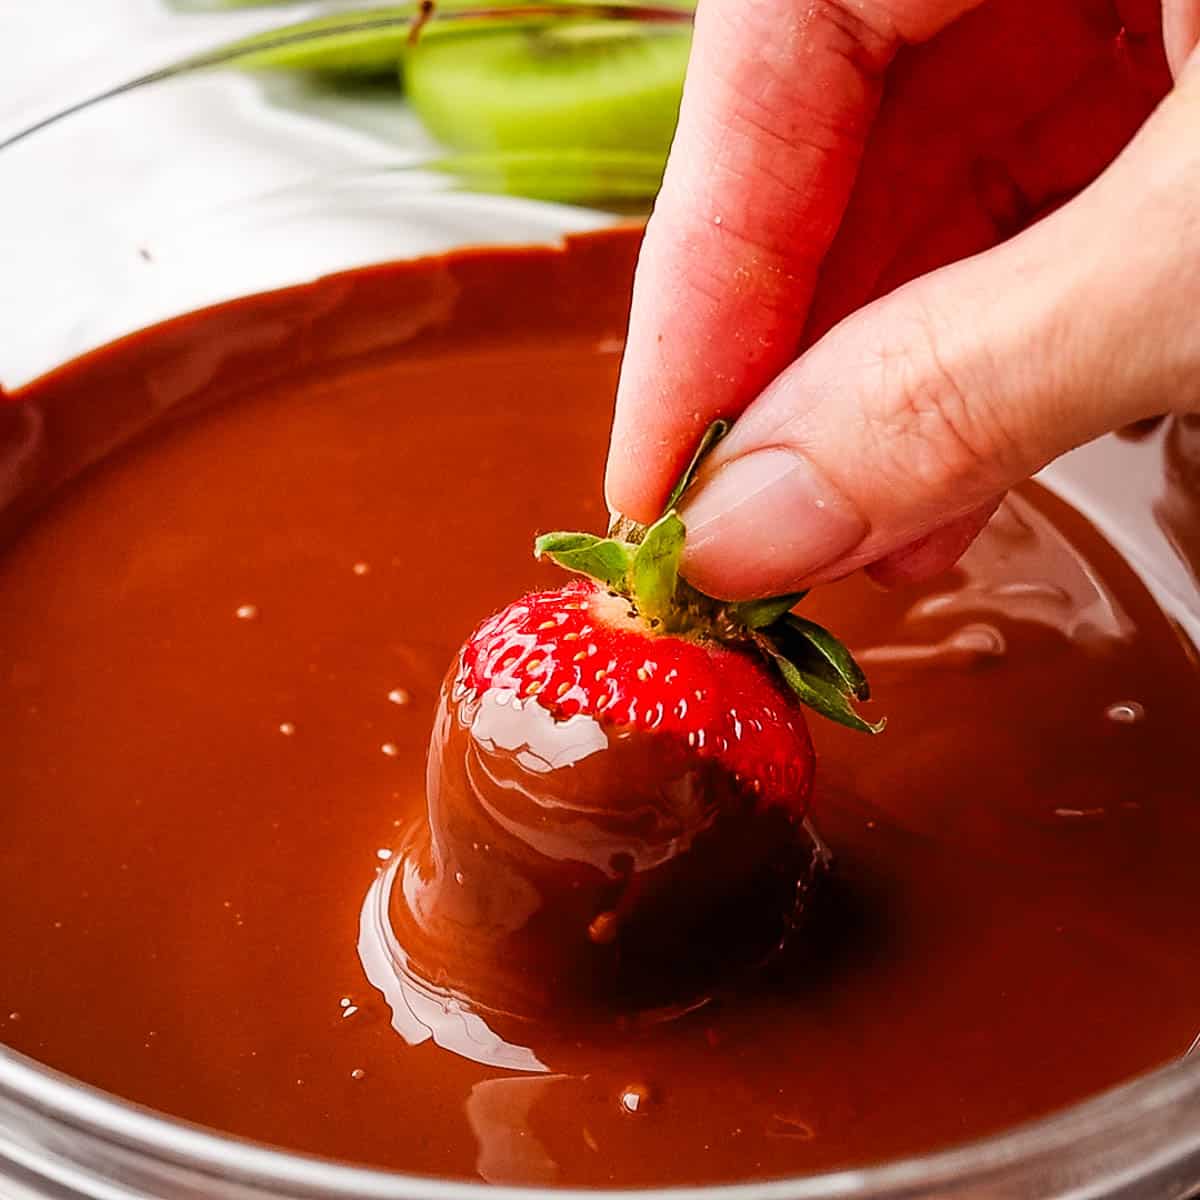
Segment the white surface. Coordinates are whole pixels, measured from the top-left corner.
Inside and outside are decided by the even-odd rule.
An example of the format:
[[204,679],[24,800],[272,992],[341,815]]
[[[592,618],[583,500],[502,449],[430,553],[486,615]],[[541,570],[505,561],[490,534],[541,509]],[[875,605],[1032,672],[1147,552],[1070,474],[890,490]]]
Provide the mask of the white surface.
[[323,0],[212,12],[177,12],[162,0],[0,0],[0,45],[5,51],[0,73],[0,142],[18,129],[57,110],[180,57],[293,20],[350,7],[361,9],[380,5],[383,0]]
[[[300,282],[324,273],[377,261],[439,251],[470,242],[544,240],[606,222],[606,217],[522,201],[453,195],[440,177],[418,175],[412,168],[434,147],[394,90],[385,86],[339,96],[303,77],[223,71],[183,77],[115,96],[0,150],[0,382],[13,389],[63,361],[149,323],[240,294]],[[214,14],[170,15],[158,0],[38,0],[31,6],[0,0],[0,46],[17,47],[0,101],[0,139],[65,106],[179,57],[238,36],[339,6],[309,4]]]

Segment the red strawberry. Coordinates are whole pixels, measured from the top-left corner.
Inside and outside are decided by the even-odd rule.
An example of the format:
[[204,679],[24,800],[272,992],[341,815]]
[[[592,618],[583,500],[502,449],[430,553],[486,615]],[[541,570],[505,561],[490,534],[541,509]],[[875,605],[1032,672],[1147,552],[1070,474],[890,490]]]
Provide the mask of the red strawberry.
[[589,581],[575,580],[558,589],[528,595],[482,623],[463,648],[456,697],[469,704],[489,690],[540,705],[559,721],[584,713],[615,729],[639,729],[721,765],[737,784],[756,796],[762,806],[780,805],[802,816],[810,787],[814,757],[803,713],[792,692],[751,643],[745,648],[708,637],[658,634],[641,620],[632,602]]
[[530,594],[486,620],[472,634],[449,672],[429,753],[429,823],[405,857],[402,891],[392,906],[393,923],[413,973],[494,1009],[524,1013],[677,1000],[707,986],[712,977],[780,945],[822,850],[804,819],[814,762],[802,704],[862,730],[876,730],[854,712],[851,700],[867,698],[866,682],[848,652],[826,631],[789,613],[800,596],[728,605],[698,593],[677,576],[685,529],[673,507],[679,488],[666,514],[647,530],[624,524],[610,537],[560,533],[539,537],[535,551],[584,576],[555,590]]

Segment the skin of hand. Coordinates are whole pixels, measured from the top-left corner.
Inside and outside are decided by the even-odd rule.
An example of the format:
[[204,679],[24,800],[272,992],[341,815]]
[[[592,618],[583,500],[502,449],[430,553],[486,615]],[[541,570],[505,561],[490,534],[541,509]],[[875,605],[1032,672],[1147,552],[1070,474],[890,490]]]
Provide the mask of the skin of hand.
[[609,507],[641,521],[653,520],[705,427],[716,417],[739,418],[684,498],[685,572],[702,590],[729,599],[781,594],[864,567],[885,584],[933,573],[955,562],[1009,488],[1067,449],[1151,413],[1200,410],[1200,14],[1200,0],[1103,0],[701,0],[679,128],[639,263],[606,481]]

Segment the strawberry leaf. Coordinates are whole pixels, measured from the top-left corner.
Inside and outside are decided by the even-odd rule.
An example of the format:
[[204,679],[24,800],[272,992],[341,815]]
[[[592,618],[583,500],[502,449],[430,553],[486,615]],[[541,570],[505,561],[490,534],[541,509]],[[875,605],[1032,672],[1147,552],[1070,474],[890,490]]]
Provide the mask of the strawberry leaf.
[[779,631],[771,630],[782,652],[792,660],[808,667],[810,672],[835,681],[850,695],[862,701],[870,699],[870,688],[867,678],[847,647],[826,629],[812,621],[789,613],[784,618]]
[[649,527],[633,559],[632,571],[633,597],[639,609],[648,617],[660,619],[669,625],[678,581],[678,570],[685,539],[685,527],[675,511],[670,511]]
[[537,537],[533,551],[537,558],[547,557],[567,570],[589,576],[613,590],[628,594],[636,548],[618,539],[600,537],[590,534],[570,532],[553,532]]
[[664,508],[664,516],[673,510],[691,482],[694,475],[704,457],[710,452],[729,430],[730,422],[719,419],[711,423],[705,432],[689,464],[675,485]]
[[[718,419],[707,428],[687,467],[674,486],[662,514],[663,519],[673,512],[677,503],[691,482],[694,474],[703,459],[727,432],[730,426],[728,422]],[[612,516],[607,536],[639,546],[647,535],[647,527],[619,513]]]
[[781,596],[758,600],[735,603],[728,606],[728,612],[735,621],[752,630],[763,629],[773,624],[780,618],[786,615],[808,592],[802,591]]
[[759,643],[775,664],[784,680],[802,703],[835,722],[862,732],[877,734],[885,727],[885,719],[875,723],[868,722],[854,711],[850,696],[829,679],[802,669],[786,657],[764,636]]

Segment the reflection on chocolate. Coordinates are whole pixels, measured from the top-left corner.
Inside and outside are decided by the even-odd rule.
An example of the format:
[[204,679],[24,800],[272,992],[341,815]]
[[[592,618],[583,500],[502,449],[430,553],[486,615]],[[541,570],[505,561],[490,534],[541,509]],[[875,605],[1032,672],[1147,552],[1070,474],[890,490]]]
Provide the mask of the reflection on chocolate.
[[527,1119],[532,1104],[540,1099],[553,1104],[557,1085],[564,1080],[559,1076],[547,1076],[537,1079],[517,1078],[482,1081],[473,1088],[466,1105],[467,1116],[480,1147],[476,1170],[480,1178],[496,1185],[546,1186],[558,1183],[561,1173],[558,1165],[528,1128]]
[[[454,954],[434,937],[397,939],[406,851],[428,825],[426,759],[447,665],[483,615],[560,576],[528,555],[533,530],[604,527],[600,479],[635,244],[631,235],[577,241],[567,250],[486,252],[368,271],[202,313],[109,348],[35,387],[0,422],[0,438],[44,431],[0,525],[0,1040],[51,1065],[135,1100],[233,1133],[315,1153],[435,1175],[586,1187],[743,1181],[871,1162],[960,1142],[1040,1115],[1186,1052],[1199,1032],[1200,807],[1193,764],[1200,695],[1195,661],[1139,581],[1087,523],[1038,487],[1025,488],[950,577],[886,594],[859,577],[819,590],[804,607],[867,655],[888,732],[873,740],[813,719],[819,764],[811,811],[836,860],[789,951],[673,1021],[513,1019],[459,1001],[481,978],[521,1004],[554,992],[498,952],[562,961],[564,938],[587,969],[622,947],[621,876],[605,858],[619,842],[636,863],[656,861],[670,837],[583,820],[593,840],[534,824],[528,796],[442,784],[419,899],[428,922],[483,918],[502,936]],[[536,794],[545,777],[457,727],[444,730],[475,764]],[[572,908],[543,859],[572,842],[569,870],[594,901]],[[487,890],[514,861],[523,869],[501,908]],[[1183,480],[1192,426],[1169,441]],[[405,963],[408,950],[427,972],[462,973],[434,987]],[[551,898],[546,941],[521,941]],[[1173,498],[1162,510],[1182,530],[1195,511]],[[479,829],[495,852],[473,859]],[[509,742],[485,716],[491,745]]]
[[38,409],[30,406],[6,404],[0,391],[0,512],[8,507],[28,484],[43,448],[44,428],[42,417]]
[[1164,454],[1166,487],[1163,496],[1155,503],[1154,511],[1160,526],[1178,555],[1188,566],[1194,579],[1200,586],[1200,415],[1186,415],[1172,419],[1168,427],[1164,444]]
[[548,1069],[530,1048],[504,1038],[497,1032],[491,1016],[465,1004],[448,990],[421,977],[411,966],[408,953],[394,935],[391,912],[398,870],[403,860],[399,858],[379,872],[369,888],[360,917],[358,951],[366,978],[382,994],[390,1010],[392,1027],[410,1047],[429,1041],[468,1060],[489,1067],[521,1072],[543,1073]]

